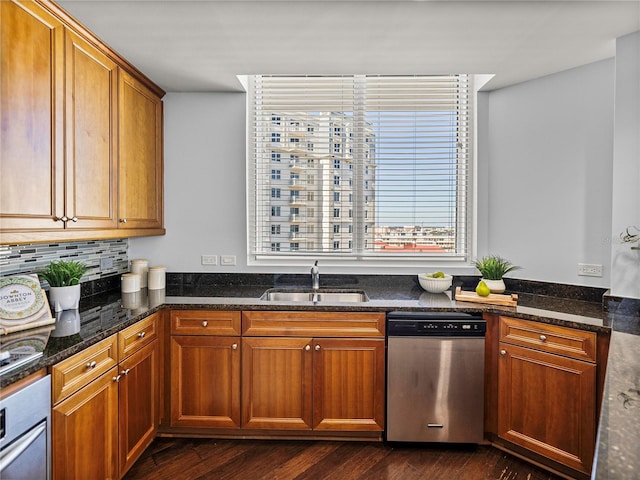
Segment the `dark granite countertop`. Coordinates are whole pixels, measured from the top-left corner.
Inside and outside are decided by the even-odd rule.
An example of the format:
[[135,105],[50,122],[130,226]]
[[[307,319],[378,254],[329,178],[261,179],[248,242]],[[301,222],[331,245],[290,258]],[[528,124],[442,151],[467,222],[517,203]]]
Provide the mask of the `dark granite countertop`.
[[[640,466],[640,354],[640,320],[634,306],[630,315],[616,304],[611,308],[604,310],[602,302],[563,298],[533,293],[519,292],[518,307],[500,307],[468,302],[456,302],[452,290],[438,295],[424,292],[414,281],[395,283],[393,287],[376,283],[355,286],[366,291],[370,301],[361,303],[274,302],[259,299],[265,290],[274,285],[168,285],[167,291],[143,291],[136,295],[122,295],[118,292],[96,295],[80,300],[79,325],[70,331],[65,318],[59,317],[50,328],[50,335],[42,357],[36,361],[0,376],[0,389],[38,370],[55,364],[163,308],[190,309],[357,311],[424,310],[441,311],[485,311],[608,334],[612,332],[605,390],[593,478],[619,479],[634,478]],[[0,339],[5,343],[17,332]]]

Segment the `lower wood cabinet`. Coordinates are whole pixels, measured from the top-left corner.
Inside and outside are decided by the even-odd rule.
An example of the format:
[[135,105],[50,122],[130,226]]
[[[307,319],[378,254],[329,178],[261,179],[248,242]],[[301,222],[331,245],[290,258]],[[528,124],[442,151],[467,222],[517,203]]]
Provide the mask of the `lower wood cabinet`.
[[242,426],[248,428],[359,431],[382,431],[384,426],[384,339],[330,338],[294,338],[282,337],[272,338],[243,338]]
[[[155,437],[159,419],[159,343],[157,339],[157,320],[159,315],[155,314],[63,361],[52,367],[54,405],[52,411],[52,468],[54,480],[75,479],[116,479],[121,478]],[[112,365],[107,371],[99,370],[107,365]],[[120,345],[118,352],[114,351],[114,345]],[[96,378],[95,371],[100,373]]]
[[504,317],[500,317],[500,334],[498,368],[498,437],[583,473],[590,473],[596,440],[596,390],[595,333]]
[[171,337],[171,411],[170,422],[172,426],[240,428],[240,338],[220,336],[192,336],[178,335]]
[[118,373],[118,367],[113,368],[55,406],[52,411],[52,468],[54,480],[72,479],[119,479],[118,464],[118,384],[116,380]]

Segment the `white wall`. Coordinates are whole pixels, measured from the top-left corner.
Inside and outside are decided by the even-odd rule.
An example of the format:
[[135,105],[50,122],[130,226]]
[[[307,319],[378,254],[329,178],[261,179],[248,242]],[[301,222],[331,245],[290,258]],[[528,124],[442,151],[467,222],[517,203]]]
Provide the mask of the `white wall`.
[[[580,285],[608,287],[610,280],[610,225],[611,219],[614,87],[614,60],[610,59],[491,92],[488,103],[488,148],[480,153],[480,163],[488,168],[488,212],[488,252],[500,254],[524,268],[512,275],[518,278]],[[577,263],[601,264],[604,268],[603,278],[577,276]]]
[[[611,208],[614,62],[608,60],[482,95],[479,99],[479,152],[478,254],[498,253],[525,267],[513,277],[578,285],[609,286]],[[165,212],[166,236],[130,239],[130,258],[148,258],[152,264],[165,264],[173,272],[273,272],[273,268],[247,267],[246,262],[245,178],[245,96],[241,94],[209,93],[169,93],[165,98]],[[207,267],[200,264],[200,254],[236,255],[236,267]],[[606,267],[603,278],[577,277],[577,262],[600,263]],[[287,272],[307,272],[308,268],[290,267]]]
[[631,250],[631,244],[617,241],[621,232],[630,225],[640,226],[640,31],[618,39],[616,45],[616,85],[613,183],[612,238],[612,263],[611,294],[615,296],[634,298],[640,298],[640,250]]

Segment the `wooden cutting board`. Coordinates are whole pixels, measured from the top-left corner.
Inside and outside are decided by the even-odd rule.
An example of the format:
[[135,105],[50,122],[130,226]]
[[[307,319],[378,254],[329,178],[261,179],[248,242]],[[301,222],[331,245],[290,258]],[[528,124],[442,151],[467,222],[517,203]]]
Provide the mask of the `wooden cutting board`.
[[518,298],[517,294],[506,295],[502,294],[490,294],[487,296],[479,296],[476,292],[462,291],[461,287],[456,287],[455,294],[455,301],[462,301],[471,302],[509,306],[517,306],[517,302]]

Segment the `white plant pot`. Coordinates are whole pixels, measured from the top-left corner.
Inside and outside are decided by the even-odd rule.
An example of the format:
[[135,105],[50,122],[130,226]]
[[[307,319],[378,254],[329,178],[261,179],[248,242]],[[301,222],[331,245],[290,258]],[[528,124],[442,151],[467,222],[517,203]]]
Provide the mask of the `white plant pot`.
[[65,310],[78,309],[81,291],[81,285],[76,285],[61,287],[50,287],[49,294],[49,300],[54,309],[55,312],[59,312]]
[[503,279],[496,280],[492,280],[484,279],[483,277],[482,281],[486,284],[489,289],[491,293],[502,293],[505,291],[506,287],[504,282]]

